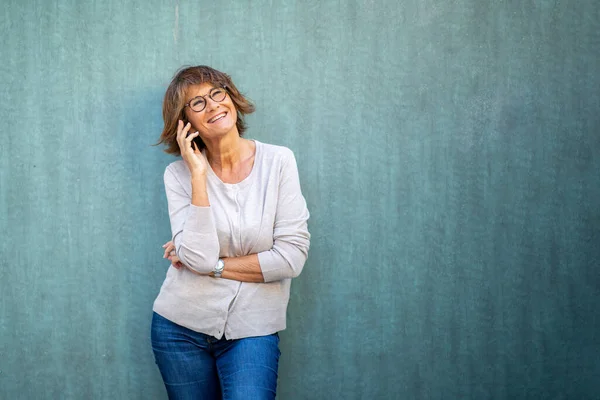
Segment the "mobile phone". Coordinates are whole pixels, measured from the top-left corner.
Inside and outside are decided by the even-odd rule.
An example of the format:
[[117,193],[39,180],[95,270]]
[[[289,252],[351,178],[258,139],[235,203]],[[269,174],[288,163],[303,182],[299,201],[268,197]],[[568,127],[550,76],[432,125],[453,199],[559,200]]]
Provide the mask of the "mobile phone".
[[[202,140],[199,135],[192,140],[192,149],[195,150],[194,143],[195,143],[199,150],[200,149],[201,150],[204,146],[204,144]],[[195,132],[190,127],[190,131],[187,133],[186,137]],[[183,121],[184,123],[184,127],[188,122],[188,121],[184,119]]]

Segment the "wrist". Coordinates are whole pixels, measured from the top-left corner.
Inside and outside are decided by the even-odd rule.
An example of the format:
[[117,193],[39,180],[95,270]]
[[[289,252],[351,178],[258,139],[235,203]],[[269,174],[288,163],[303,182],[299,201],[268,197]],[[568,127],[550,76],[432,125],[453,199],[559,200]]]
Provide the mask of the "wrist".
[[219,259],[212,272],[212,276],[216,278],[221,278],[224,270],[224,260],[220,258]]
[[206,180],[207,171],[205,169],[204,171],[198,170],[194,169],[196,170],[191,170],[191,176],[192,182],[197,181],[205,182]]

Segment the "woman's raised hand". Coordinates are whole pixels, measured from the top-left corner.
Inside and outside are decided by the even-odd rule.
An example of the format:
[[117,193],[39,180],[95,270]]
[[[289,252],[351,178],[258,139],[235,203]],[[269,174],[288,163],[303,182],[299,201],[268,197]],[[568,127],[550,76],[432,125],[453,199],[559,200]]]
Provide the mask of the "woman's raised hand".
[[205,157],[197,147],[195,143],[192,142],[195,137],[199,136],[199,132],[197,131],[188,135],[191,125],[189,122],[184,125],[183,121],[179,119],[177,130],[177,139],[182,157],[192,174],[205,175],[207,171],[207,161]]

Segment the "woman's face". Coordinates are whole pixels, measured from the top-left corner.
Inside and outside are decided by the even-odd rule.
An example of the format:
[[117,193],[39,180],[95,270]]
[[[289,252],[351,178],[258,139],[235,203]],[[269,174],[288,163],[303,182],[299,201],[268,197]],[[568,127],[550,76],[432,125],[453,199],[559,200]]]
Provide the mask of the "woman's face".
[[[216,87],[210,83],[202,83],[204,84],[190,86],[187,91],[186,96],[186,104],[194,104],[202,101],[199,97],[203,98],[205,103],[205,107],[202,111],[198,112],[193,111],[191,107],[187,106],[184,110],[187,119],[191,124],[190,132],[199,131],[201,138],[205,141],[224,136],[233,131],[238,134],[236,125],[237,119],[237,111],[228,93],[224,99],[219,102],[212,99],[210,95],[211,91]],[[215,94],[213,90],[213,96],[218,98]]]

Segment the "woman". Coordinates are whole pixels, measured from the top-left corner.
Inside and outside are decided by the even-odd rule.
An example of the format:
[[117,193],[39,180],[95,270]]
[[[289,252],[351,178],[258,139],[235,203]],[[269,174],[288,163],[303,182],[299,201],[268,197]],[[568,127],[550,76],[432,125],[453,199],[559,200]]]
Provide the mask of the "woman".
[[165,245],[165,255],[172,263],[153,308],[152,341],[154,354],[170,399],[271,399],[275,397],[279,354],[279,332],[285,328],[291,278],[298,276],[307,258],[310,236],[306,226],[309,215],[300,187],[295,157],[289,149],[242,138],[246,128],[243,117],[255,108],[237,89],[228,75],[206,66],[184,68],[176,74],[166,92],[163,105],[164,128],[159,142],[166,145],[166,152],[183,157],[167,166],[164,177],[173,240]]

